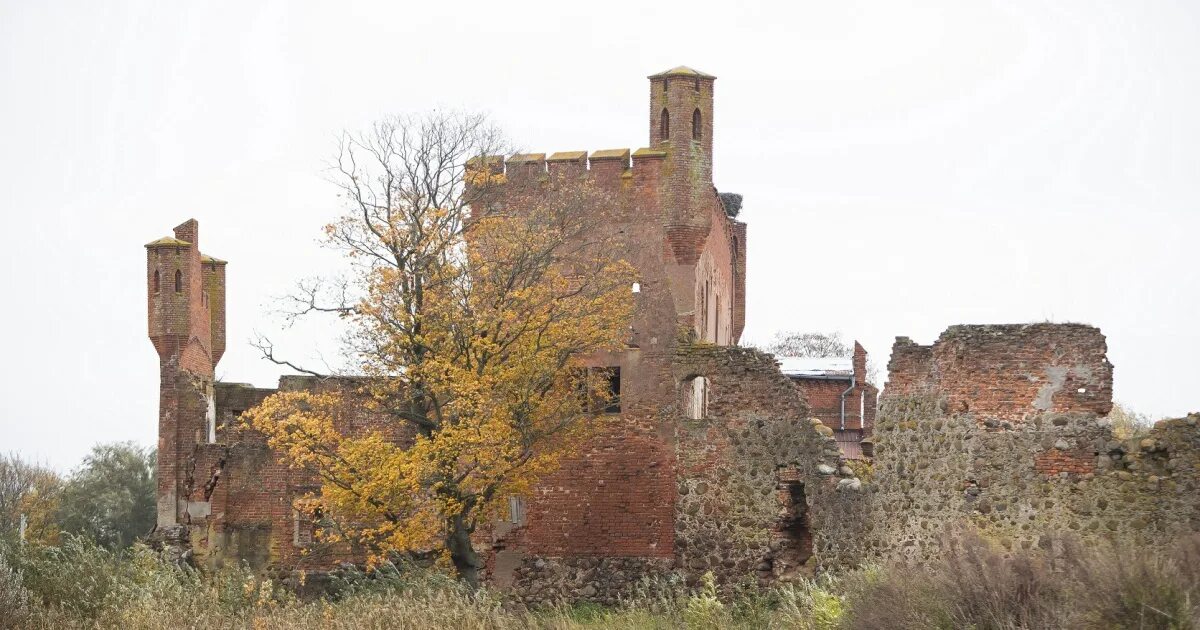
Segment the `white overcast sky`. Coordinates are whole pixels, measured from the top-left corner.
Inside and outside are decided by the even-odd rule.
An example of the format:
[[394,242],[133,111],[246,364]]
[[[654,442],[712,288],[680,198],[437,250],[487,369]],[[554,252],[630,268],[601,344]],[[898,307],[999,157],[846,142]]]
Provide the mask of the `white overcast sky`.
[[[246,344],[254,332],[279,332],[270,297],[337,262],[316,246],[319,228],[341,209],[320,171],[340,129],[360,129],[381,116],[447,106],[487,111],[522,149],[541,151],[642,147],[647,140],[647,75],[682,63],[716,75],[715,178],[718,188],[746,195],[742,218],[749,223],[748,320],[744,341],[763,341],[778,329],[841,331],[884,364],[897,334],[930,344],[949,324],[1076,320],[1100,326],[1108,337],[1117,399],[1158,417],[1200,410],[1200,257],[1200,3],[1162,0],[835,2],[431,2],[75,2],[0,0],[0,296],[0,451],[15,451],[66,470],[99,441],[155,442],[158,362],[145,331],[144,245],[191,216],[200,221],[203,251],[229,261],[229,348],[217,372],[223,379],[271,386],[279,372]],[[312,325],[281,334],[292,357],[307,360],[336,348],[329,327]]]

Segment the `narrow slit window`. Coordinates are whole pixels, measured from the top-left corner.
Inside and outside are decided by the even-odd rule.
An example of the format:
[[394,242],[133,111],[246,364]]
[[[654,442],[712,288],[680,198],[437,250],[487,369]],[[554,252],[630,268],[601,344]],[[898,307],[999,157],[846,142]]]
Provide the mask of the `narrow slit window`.
[[160,293],[161,287],[161,283],[160,272],[157,270],[155,270],[153,276],[153,292],[156,294]]
[[669,118],[670,118],[668,110],[664,108],[661,113],[660,118],[660,141],[667,141],[669,138],[670,122]]
[[175,292],[180,293],[183,289],[182,274],[180,270],[176,270],[174,279],[175,281]]
[[698,108],[694,110],[692,117],[692,140],[701,140],[702,136],[702,116]]

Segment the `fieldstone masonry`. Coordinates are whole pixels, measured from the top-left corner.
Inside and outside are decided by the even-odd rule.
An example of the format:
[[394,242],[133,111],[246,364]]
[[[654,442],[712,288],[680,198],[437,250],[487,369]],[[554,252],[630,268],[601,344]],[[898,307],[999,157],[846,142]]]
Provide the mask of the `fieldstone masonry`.
[[876,427],[874,468],[868,494],[871,503],[872,555],[886,559],[919,560],[935,556],[945,542],[947,528],[973,526],[1010,548],[1030,548],[1046,543],[1046,535],[1072,533],[1084,537],[1119,535],[1128,539],[1163,540],[1200,529],[1200,434],[1196,416],[1159,422],[1145,438],[1116,441],[1105,416],[1111,408],[1112,365],[1107,361],[1105,338],[1095,327],[1076,324],[1032,324],[1028,325],[951,327],[931,346],[919,346],[902,337],[896,340]]

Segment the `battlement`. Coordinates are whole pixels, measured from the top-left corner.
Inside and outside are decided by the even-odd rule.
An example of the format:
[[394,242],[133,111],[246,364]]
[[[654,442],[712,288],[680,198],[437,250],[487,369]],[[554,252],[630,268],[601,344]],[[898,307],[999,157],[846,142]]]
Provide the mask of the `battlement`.
[[898,337],[893,347],[884,399],[908,395],[934,395],[943,400],[949,413],[972,413],[978,420],[991,419],[1018,421],[1046,412],[1070,412],[1106,415],[1112,408],[1112,365],[1106,357],[1106,339],[1097,327],[1080,324],[1039,323],[1010,325],[959,325],[948,328],[932,345],[922,346],[905,337]]
[[544,153],[515,154],[506,158],[502,156],[489,156],[474,159],[469,163],[468,168],[483,168],[491,175],[503,175],[510,180],[530,177],[551,176],[590,176],[597,182],[634,179],[644,176],[656,176],[660,173],[663,160],[668,157],[668,150],[643,148],[632,151],[627,147],[589,152],[584,150],[556,152],[548,156]]

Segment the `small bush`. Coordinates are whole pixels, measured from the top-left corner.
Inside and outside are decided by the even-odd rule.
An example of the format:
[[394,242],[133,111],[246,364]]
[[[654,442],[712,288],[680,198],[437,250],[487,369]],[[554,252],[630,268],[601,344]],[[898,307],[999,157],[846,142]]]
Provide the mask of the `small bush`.
[[114,603],[117,591],[131,578],[130,567],[123,564],[118,553],[98,546],[91,539],[81,536],[65,535],[61,545],[46,547],[24,546],[17,557],[24,574],[24,584],[41,603],[64,610],[72,615],[87,619],[94,618],[100,611]]
[[30,614],[30,592],[24,587],[22,572],[10,566],[7,557],[8,553],[5,548],[0,548],[0,629],[6,629],[23,627],[28,621]]

